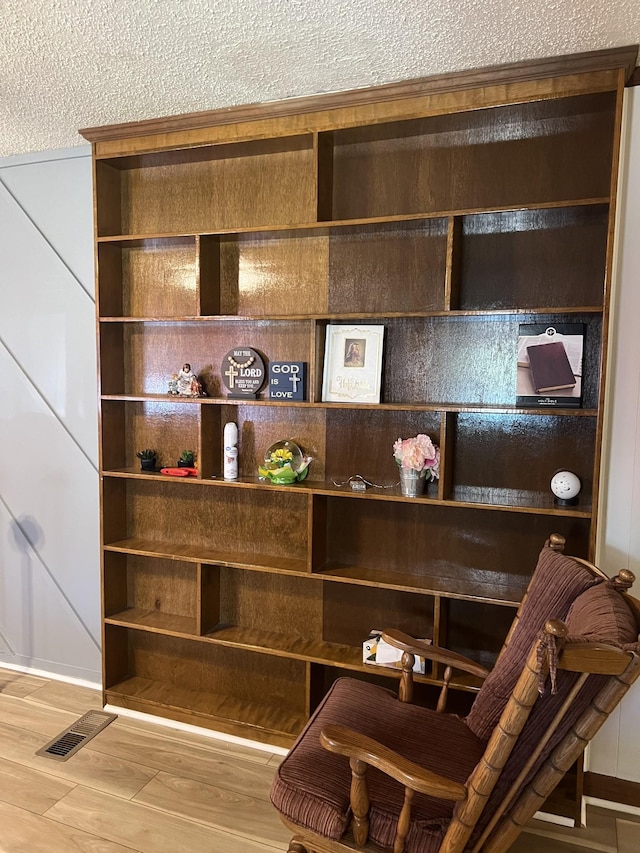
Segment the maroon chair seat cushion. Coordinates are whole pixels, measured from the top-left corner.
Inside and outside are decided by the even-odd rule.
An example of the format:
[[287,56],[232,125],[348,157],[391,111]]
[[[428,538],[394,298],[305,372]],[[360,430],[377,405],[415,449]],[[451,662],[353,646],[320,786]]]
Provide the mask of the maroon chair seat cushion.
[[[474,735],[458,716],[444,714],[399,701],[393,692],[355,679],[344,678],[336,681],[277,771],[270,795],[275,808],[295,824],[330,838],[339,839],[349,827],[349,798],[351,775],[348,759],[324,750],[319,741],[320,730],[329,723],[343,725],[375,739],[401,755],[425,768],[459,782],[464,783],[484,752],[485,743]],[[371,802],[370,819],[370,838],[383,847],[392,848],[398,818],[404,798],[403,786],[374,768],[369,768],[367,774]],[[413,822],[406,844],[406,853],[430,853],[437,850],[455,803],[416,794],[412,809]]]
[[547,619],[552,618],[565,619],[572,603],[581,593],[594,586],[603,583],[603,579],[595,576],[589,569],[545,545],[540,554],[537,566],[530,582],[527,597],[522,606],[518,622],[509,642],[477,696],[466,721],[471,730],[481,739],[489,738],[513,689],[532,646]]

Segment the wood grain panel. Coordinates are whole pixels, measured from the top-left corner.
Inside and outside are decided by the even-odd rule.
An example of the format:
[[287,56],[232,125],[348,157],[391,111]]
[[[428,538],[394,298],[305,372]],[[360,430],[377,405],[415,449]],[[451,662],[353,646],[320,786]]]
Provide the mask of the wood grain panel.
[[125,537],[127,529],[126,514],[126,488],[125,483],[107,479],[103,479],[101,485],[102,511],[102,542],[114,541]]
[[5,803],[0,803],[0,815],[3,825],[3,844],[6,850],[37,850],[46,838],[47,849],[52,853],[115,853],[131,853],[131,847],[122,845],[106,840],[95,833],[82,831],[75,827],[39,815],[35,815],[28,811]]
[[418,638],[433,639],[433,600],[430,596],[418,595],[385,589],[370,589],[344,584],[324,583],[323,588],[323,636],[327,641],[349,644],[360,648],[372,629],[396,628]]
[[174,561],[142,558],[131,554],[127,559],[128,600],[127,605],[131,607],[163,613],[194,618],[196,613],[196,567],[191,564],[184,564]]
[[106,543],[105,548],[109,551],[139,554],[145,556],[156,556],[198,563],[203,562],[228,566],[236,568],[256,570],[278,573],[283,572],[306,573],[307,560],[256,552],[250,554],[237,550],[222,551],[211,547],[176,543],[170,540],[153,540],[138,538],[129,538]]
[[258,476],[257,468],[264,463],[266,451],[274,443],[281,440],[289,440],[299,445],[304,454],[313,457],[306,482],[322,482],[325,478],[326,439],[325,434],[325,411],[321,409],[292,409],[279,405],[255,407],[239,405],[235,409],[235,416],[231,414],[227,419],[236,421],[239,431],[239,466],[240,476],[249,478]]
[[459,302],[451,307],[469,310],[479,309],[522,308],[541,306],[564,308],[603,304],[608,223],[608,210],[603,204],[576,208],[562,208],[489,214],[463,217],[461,251],[461,277]]
[[473,579],[461,573],[457,577],[455,568],[436,566],[436,573],[431,574],[427,571],[419,572],[412,567],[401,569],[387,569],[383,572],[376,568],[353,564],[349,565],[327,561],[318,572],[320,577],[327,582],[356,585],[367,588],[376,587],[403,591],[423,595],[440,595],[449,599],[474,600],[482,600],[488,603],[503,606],[516,606],[521,600],[527,586],[528,576],[490,574],[484,577],[476,573]]
[[96,161],[94,166],[95,196],[100,202],[95,206],[96,216],[96,228],[98,235],[115,235],[121,233],[121,207],[122,203],[121,186],[121,176],[120,171],[107,163]]
[[124,339],[124,331],[121,324],[101,324],[99,331],[98,355],[99,359],[98,393],[111,394],[123,393],[125,380]]
[[220,571],[218,567],[198,564],[198,574],[199,584],[197,600],[198,608],[196,614],[196,632],[200,635],[208,633],[220,621]]
[[322,585],[311,579],[289,578],[279,575],[244,572],[236,569],[220,568],[221,594],[219,628],[228,625],[281,633],[304,640],[322,639]]
[[313,150],[311,138],[302,136],[192,149],[182,149],[162,155],[149,155],[127,161],[113,161],[121,170],[122,213],[120,233],[137,235],[209,231],[274,224],[286,225],[312,221],[315,217],[315,199]]
[[182,482],[127,480],[128,535],[142,537],[156,542],[171,541],[176,545],[205,548],[211,545],[214,530],[216,548],[230,550],[246,556],[256,554],[302,559],[306,557],[307,532],[306,527],[307,498],[305,494],[271,488],[263,491],[209,489],[204,502],[199,488]]
[[281,234],[245,234],[221,237],[220,246],[221,313],[255,316],[301,314],[321,314],[327,312],[327,272],[329,252],[329,239],[326,231],[294,232]]
[[118,725],[111,725],[100,734],[105,736],[93,740],[91,749],[106,755],[140,762],[152,769],[182,776],[201,783],[215,783],[223,790],[245,794],[261,801],[268,801],[268,790],[273,773],[266,765],[269,753],[261,753],[254,749],[250,757],[246,748],[236,753],[232,745],[206,738],[203,733],[191,737],[193,742],[182,741],[182,735],[158,725],[150,726],[147,731],[122,725],[124,718],[119,718]]
[[126,633],[120,629],[107,623],[103,623],[103,697],[106,705],[106,692],[112,684],[119,683],[129,676],[131,667]]
[[[9,728],[23,730],[28,734],[41,736],[46,739],[51,739],[62,730],[74,722],[74,715],[63,708],[59,708],[47,703],[30,703],[25,707],[24,703],[19,701],[19,697],[0,696],[0,708],[2,715],[2,723]],[[8,755],[8,760],[12,759]]]
[[437,219],[420,221],[364,226],[357,228],[336,228],[331,230],[330,246],[328,313],[356,313],[417,312],[443,309],[446,253],[446,220]]
[[493,667],[515,616],[515,610],[507,607],[499,608],[485,604],[460,600],[450,600],[448,610],[447,631],[445,647],[471,658],[489,669]]
[[123,443],[105,443],[103,454],[103,469],[108,470],[127,468],[140,471],[140,463],[136,456],[137,451],[147,447],[157,451],[156,468],[176,466],[181,452],[186,449],[194,450],[197,456],[199,445],[200,406],[182,403],[168,397],[166,402],[130,402],[104,401],[102,408],[103,436],[112,434],[122,424],[120,435]]
[[[122,244],[122,276],[121,283],[123,295],[123,316],[136,317],[159,317],[194,316],[199,313],[197,286],[195,239],[191,238],[153,239],[140,241],[132,245]],[[101,244],[98,251],[103,251],[109,244]]]
[[[47,766],[50,776],[75,784],[82,784],[129,799],[154,775],[155,771],[125,759],[101,755],[87,749],[83,749],[73,756],[73,761],[61,762],[48,761]],[[32,770],[41,770],[43,759],[35,755],[36,751],[44,746],[56,733],[49,735],[38,734],[0,723],[0,758],[8,761],[17,763]],[[72,719],[62,726],[72,723]]]
[[303,661],[322,662],[351,670],[363,669],[361,644],[349,645],[315,639],[309,635],[285,634],[267,630],[232,626],[217,628],[206,637],[207,642],[241,648],[256,652]]
[[126,634],[129,647],[130,679],[109,690],[124,695],[128,693],[152,704],[177,707],[199,716],[215,717],[280,732],[294,733],[305,707],[304,663],[207,643],[194,643],[185,639],[120,628],[114,629]]
[[104,795],[86,788],[79,788],[49,811],[47,816],[58,822],[107,839],[112,842],[141,849],[146,853],[174,853],[179,849],[200,850],[223,850],[227,853],[266,853],[264,845],[197,823],[165,814],[152,807]]
[[337,219],[473,208],[609,196],[610,185],[613,125],[615,114],[615,94],[605,93],[449,115],[334,132],[334,182],[333,217]]
[[40,774],[37,770],[25,767],[15,762],[0,759],[0,800],[3,804],[8,803],[38,814],[42,814],[75,787],[73,783]]
[[[222,365],[224,355],[234,347],[249,346],[261,353],[266,363],[271,360],[311,361],[309,331],[305,323],[231,320],[215,326],[205,322],[180,322],[171,324],[155,323],[128,324],[124,330],[125,373],[124,388],[110,393],[151,394],[166,394],[168,381],[172,374],[180,369],[184,362],[188,361],[201,380],[205,391],[211,396],[223,396]],[[264,399],[268,394],[266,382],[260,395]]]
[[[273,820],[273,808],[270,803],[254,799],[250,790],[241,788],[234,792],[214,784],[195,781],[184,776],[161,772],[135,797],[135,802],[144,803],[154,808],[227,831],[246,839],[268,842],[278,849],[285,849],[290,839],[291,832]],[[259,788],[265,792],[268,784],[265,778],[273,776],[272,771],[268,771]],[[239,811],[245,812],[248,817],[239,824],[237,816]],[[210,779],[217,778],[213,774]]]
[[540,322],[544,323],[583,322],[585,326],[583,404],[584,408],[595,408],[598,402],[599,366],[601,346],[601,315],[583,314],[523,315],[502,315],[435,317],[422,319],[388,319],[385,323],[385,366],[383,376],[382,401],[389,403],[422,403],[472,405],[513,405],[515,401],[518,326],[522,323]]
[[110,625],[143,630],[149,633],[162,634],[168,636],[185,638],[186,637],[195,638],[198,634],[196,616],[179,616],[168,614],[156,609],[151,610],[131,607],[112,614],[105,621]]
[[98,317],[123,316],[122,259],[122,250],[118,244],[104,243],[97,246],[96,268],[97,292],[96,308]]
[[197,286],[199,302],[199,308],[195,313],[205,316],[219,314],[221,309],[221,284],[220,241],[219,236],[200,236],[196,238],[197,260]]
[[0,694],[4,696],[26,697],[48,682],[44,679],[33,675],[28,675],[18,672],[6,670],[0,671]]
[[[398,468],[393,456],[393,443],[399,438],[407,438],[423,433],[428,435],[436,445],[440,445],[440,418],[437,412],[426,412],[378,411],[374,410],[360,411],[356,409],[336,409],[327,411],[327,466],[327,479],[340,483],[357,474],[374,483],[384,485],[393,485],[399,482]],[[348,484],[342,488],[349,490]],[[366,432],[366,440],[362,439]]]
[[127,589],[128,585],[127,572],[128,556],[120,553],[103,552],[102,556],[103,568],[102,574],[103,586],[103,599],[102,604],[104,617],[123,610],[127,607]]
[[384,583],[388,572],[400,569],[415,578],[416,586],[426,585],[429,577],[450,583],[452,588],[466,589],[468,595],[489,596],[492,587],[508,586],[528,578],[536,564],[541,545],[552,531],[566,536],[569,550],[578,557],[587,553],[589,524],[587,520],[559,517],[529,516],[524,528],[516,513],[492,513],[470,509],[458,514],[435,504],[390,503],[336,499],[329,499],[328,504],[327,535],[327,568],[334,568],[338,574],[342,567],[363,567]]
[[514,500],[519,491],[536,492],[549,496],[549,484],[552,476],[558,469],[567,469],[577,474],[583,483],[579,506],[590,506],[592,495],[593,465],[596,439],[596,418],[571,418],[548,416],[536,416],[534,412],[530,415],[476,415],[463,413],[456,415],[453,485],[481,489],[502,489],[515,491]]

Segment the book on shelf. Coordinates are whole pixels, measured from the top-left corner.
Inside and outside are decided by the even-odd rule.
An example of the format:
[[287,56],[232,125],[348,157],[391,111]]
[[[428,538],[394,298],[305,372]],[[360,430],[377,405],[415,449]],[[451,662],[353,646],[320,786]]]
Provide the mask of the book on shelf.
[[322,394],[322,400],[326,402],[367,403],[379,403],[381,398],[383,349],[385,328],[383,324],[368,325],[354,324],[329,324],[326,328],[326,334]]
[[559,323],[555,324],[519,324],[517,359],[516,404],[523,407],[562,407],[577,408],[582,405],[582,377],[584,342],[584,323]]

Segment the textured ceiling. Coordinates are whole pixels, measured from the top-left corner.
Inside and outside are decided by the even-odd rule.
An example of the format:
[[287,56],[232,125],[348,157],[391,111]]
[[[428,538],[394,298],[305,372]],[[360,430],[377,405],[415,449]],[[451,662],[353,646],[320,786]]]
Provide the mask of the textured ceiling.
[[0,156],[83,144],[78,128],[359,87],[457,70],[636,43],[640,41],[640,0],[349,0],[94,0],[0,0]]

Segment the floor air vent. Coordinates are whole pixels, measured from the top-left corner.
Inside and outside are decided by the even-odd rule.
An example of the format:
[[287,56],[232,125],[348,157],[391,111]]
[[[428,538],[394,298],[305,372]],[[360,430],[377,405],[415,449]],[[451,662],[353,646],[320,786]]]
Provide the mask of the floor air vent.
[[83,716],[46,745],[37,751],[36,755],[47,757],[60,761],[65,761],[114,720],[117,719],[117,715],[99,711],[90,711]]

